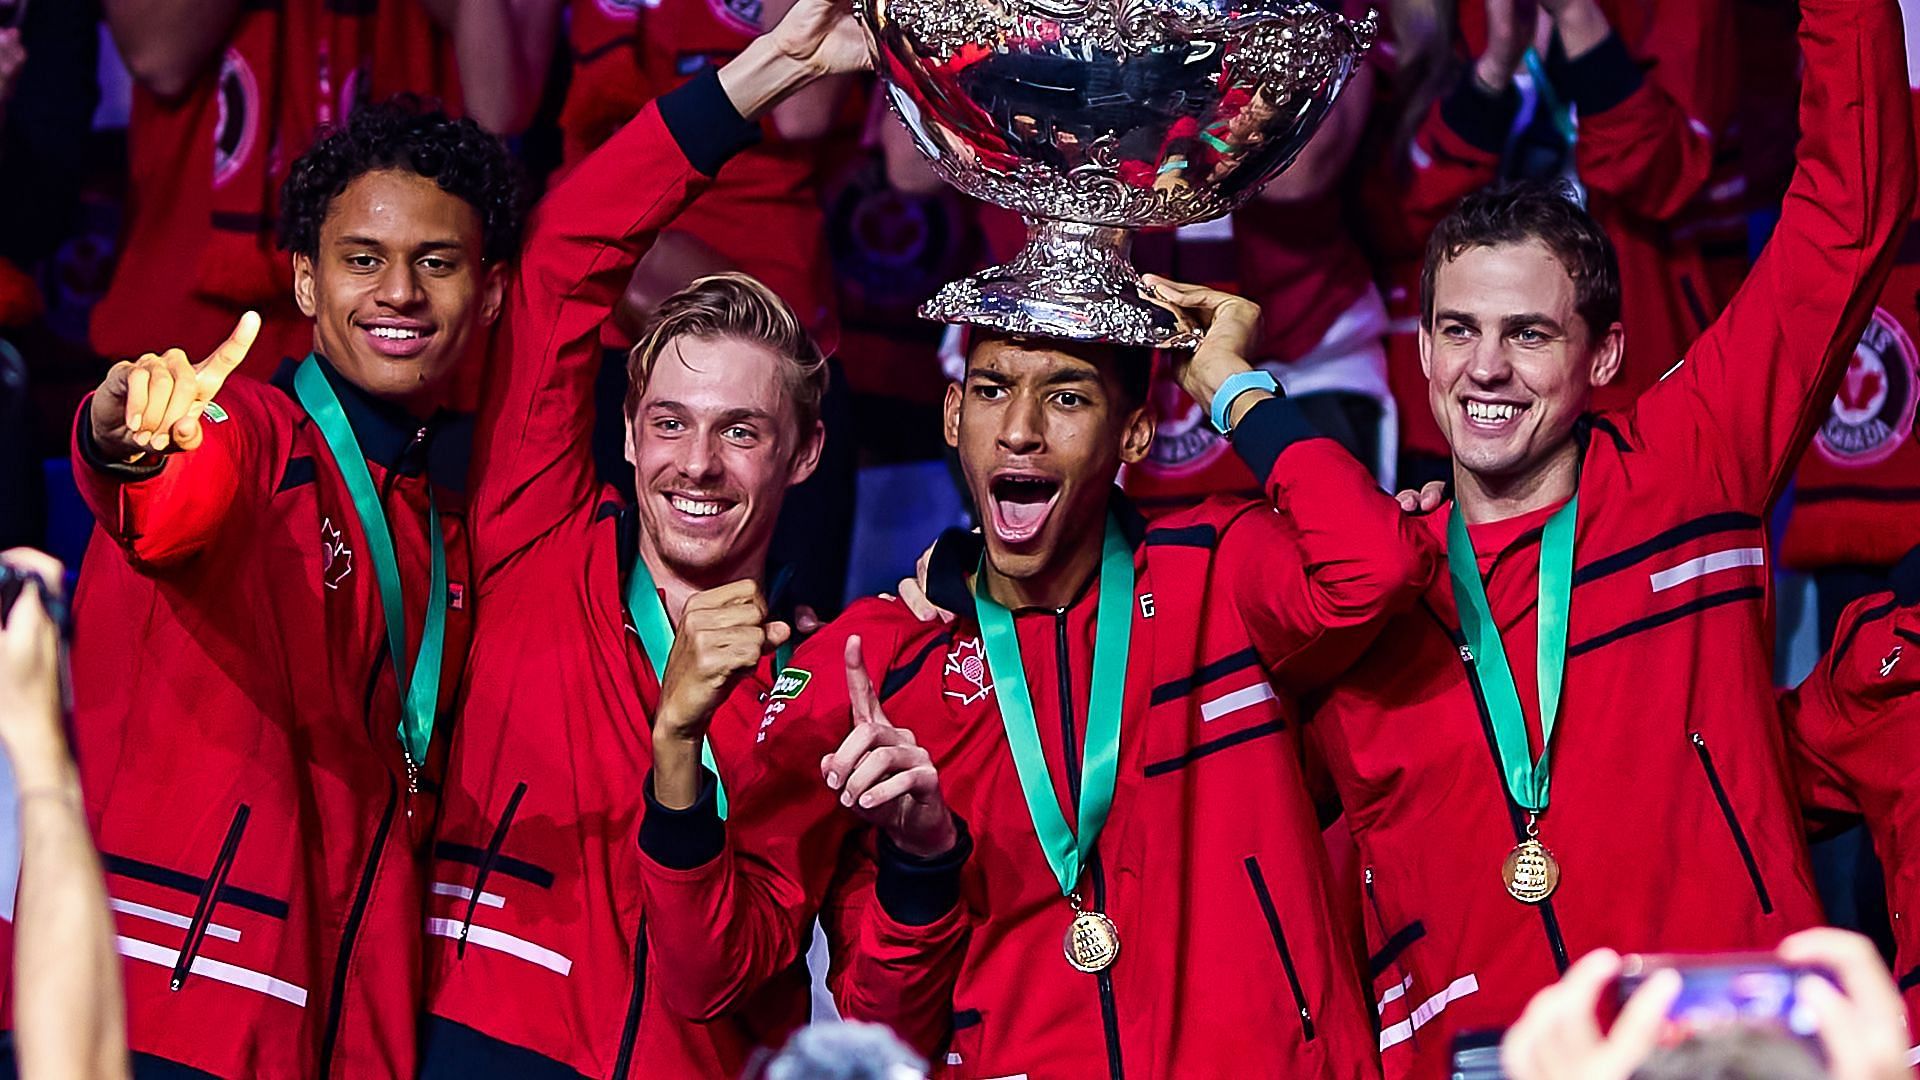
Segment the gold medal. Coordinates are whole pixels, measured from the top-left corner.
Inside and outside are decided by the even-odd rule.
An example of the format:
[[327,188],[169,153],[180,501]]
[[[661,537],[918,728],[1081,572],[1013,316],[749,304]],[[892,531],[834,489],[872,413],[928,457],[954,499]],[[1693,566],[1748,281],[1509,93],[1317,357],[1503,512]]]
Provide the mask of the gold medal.
[[1095,974],[1111,966],[1117,957],[1120,946],[1116,925],[1105,914],[1089,911],[1078,911],[1070,924],[1063,943],[1065,955],[1071,966],[1082,973]]
[[1556,891],[1561,875],[1559,864],[1553,855],[1537,838],[1537,823],[1530,815],[1526,838],[1509,853],[1502,868],[1502,876],[1507,890],[1512,897],[1525,904],[1538,904],[1549,898]]

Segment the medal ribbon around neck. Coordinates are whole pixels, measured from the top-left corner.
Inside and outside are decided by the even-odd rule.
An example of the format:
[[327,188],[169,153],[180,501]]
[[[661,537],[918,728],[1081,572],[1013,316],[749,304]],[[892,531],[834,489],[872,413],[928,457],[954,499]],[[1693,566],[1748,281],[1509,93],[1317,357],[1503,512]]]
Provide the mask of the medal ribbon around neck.
[[[637,552],[628,576],[626,595],[627,608],[642,642],[644,651],[663,690],[666,666],[675,638],[675,632],[660,598],[656,583],[642,557]],[[716,777],[716,802],[719,818],[727,819],[729,803],[709,738],[703,738],[701,748],[702,763]],[[786,668],[795,644],[790,640],[775,650],[775,675]]]
[[1468,528],[1457,503],[1451,515],[1447,553],[1455,600],[1494,729],[1496,746],[1509,792],[1521,807],[1536,815],[1545,811],[1549,797],[1550,755],[1563,683],[1573,571],[1573,551],[1578,502],[1577,495],[1545,522],[1541,543],[1537,621],[1537,664],[1543,749],[1537,761],[1532,760],[1522,705],[1498,626],[1491,613]]
[[976,576],[976,608],[985,652],[1000,700],[1000,711],[1021,786],[1040,845],[1064,895],[1071,896],[1107,818],[1116,788],[1123,704],[1130,644],[1135,577],[1133,555],[1117,523],[1110,518],[1106,527],[1100,571],[1096,638],[1086,732],[1083,747],[1077,838],[1062,814],[1042,747],[1012,613],[988,595],[983,568]]
[[389,649],[403,702],[398,733],[411,767],[420,768],[426,759],[437,711],[444,646],[448,592],[445,544],[439,515],[430,508],[428,516],[431,545],[429,593],[419,651],[407,676],[405,610],[395,548],[384,510],[358,441],[337,397],[318,361],[311,355],[297,368],[294,379],[296,396],[320,432],[343,479],[367,542],[381,599]]

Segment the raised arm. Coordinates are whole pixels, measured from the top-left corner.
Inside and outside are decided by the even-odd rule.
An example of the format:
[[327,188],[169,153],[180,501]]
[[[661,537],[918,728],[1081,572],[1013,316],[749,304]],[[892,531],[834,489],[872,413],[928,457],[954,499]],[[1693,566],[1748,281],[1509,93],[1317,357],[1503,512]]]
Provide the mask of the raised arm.
[[592,495],[596,483],[590,449],[593,385],[600,360],[599,330],[655,236],[699,193],[728,158],[758,136],[757,118],[797,89],[819,78],[865,64],[865,48],[849,18],[828,0],[800,0],[779,27],[751,43],[737,58],[657,99],[570,173],[533,213],[503,332],[495,344],[478,429],[473,507],[475,555],[482,579],[500,562],[537,538]]
[[1736,86],[1736,38],[1730,0],[1700,0],[1654,5],[1643,57],[1636,57],[1594,0],[1542,0],[1553,17],[1563,51],[1549,61],[1548,75],[1563,99],[1575,107],[1580,123],[1575,149],[1579,179],[1592,191],[1612,197],[1641,217],[1668,220],[1690,205],[1711,177],[1716,146],[1732,116]]
[[62,574],[60,564],[40,553],[18,549],[0,554],[0,566],[32,576],[9,610],[0,615],[0,743],[15,775],[20,869],[12,933],[14,953],[10,984],[17,1068],[29,1077],[84,1077],[111,1080],[129,1075],[120,969],[100,861],[89,837],[77,772],[60,728],[60,637],[43,599],[56,597]]
[[[1305,678],[1340,657],[1348,664],[1371,640],[1385,618],[1409,608],[1430,584],[1440,561],[1432,536],[1380,489],[1369,471],[1335,442],[1318,434],[1291,403],[1264,389],[1249,389],[1228,379],[1253,372],[1245,357],[1250,343],[1257,340],[1259,309],[1249,301],[1214,290],[1178,284],[1157,277],[1149,279],[1161,296],[1206,334],[1202,344],[1178,371],[1183,387],[1210,415],[1223,392],[1231,396],[1223,406],[1234,447],[1262,482],[1278,521],[1258,518],[1227,530],[1252,529],[1288,545],[1296,558],[1266,557],[1256,546],[1242,558],[1231,558],[1224,540],[1219,563],[1236,579],[1232,593],[1271,668],[1296,670]],[[1287,582],[1305,572],[1295,587]],[[1317,676],[1337,674],[1337,666]]]
[[245,5],[242,0],[105,0],[104,11],[114,42],[134,79],[161,99],[180,95],[200,74],[208,70],[230,34]]
[[1726,310],[1688,352],[1683,363],[1642,396],[1632,417],[1642,439],[1717,475],[1734,504],[1759,512],[1777,498],[1829,403],[1889,273],[1914,205],[1915,153],[1900,8],[1896,0],[1803,0],[1800,38],[1805,59],[1796,172],[1772,239]]
[[279,461],[265,418],[241,409],[230,415],[213,405],[228,376],[244,360],[261,324],[258,315],[248,312],[220,348],[196,365],[177,349],[116,364],[83,405],[76,420],[72,447],[74,483],[100,526],[126,551],[138,568],[159,569],[199,552],[251,498],[268,491],[267,464]]

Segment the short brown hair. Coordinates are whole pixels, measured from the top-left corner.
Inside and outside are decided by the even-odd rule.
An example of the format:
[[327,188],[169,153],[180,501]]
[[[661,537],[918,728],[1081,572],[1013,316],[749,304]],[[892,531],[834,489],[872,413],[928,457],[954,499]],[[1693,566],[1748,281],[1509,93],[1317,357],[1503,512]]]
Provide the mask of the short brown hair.
[[803,440],[819,419],[821,402],[830,377],[825,359],[791,307],[763,283],[745,273],[730,272],[701,277],[663,301],[647,320],[646,329],[628,354],[628,387],[624,411],[631,418],[644,394],[654,365],[669,343],[682,338],[739,340],[763,346],[787,361],[785,379]]
[[1435,282],[1440,264],[1453,261],[1469,249],[1538,241],[1551,251],[1573,280],[1576,292],[1576,309],[1596,340],[1620,319],[1622,307],[1619,264],[1614,246],[1604,230],[1576,203],[1572,189],[1563,182],[1524,181],[1483,190],[1467,197],[1435,230],[1429,239],[1421,281],[1423,324],[1431,329],[1435,315]]

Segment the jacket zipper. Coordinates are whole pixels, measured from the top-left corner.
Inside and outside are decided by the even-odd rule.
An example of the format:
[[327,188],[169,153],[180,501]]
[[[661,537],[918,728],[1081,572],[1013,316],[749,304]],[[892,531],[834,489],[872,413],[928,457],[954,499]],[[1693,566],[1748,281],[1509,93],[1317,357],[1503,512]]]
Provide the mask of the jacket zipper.
[[[1501,767],[1490,712],[1476,673],[1472,652],[1466,643],[1429,607],[1429,612],[1453,641],[1462,664],[1482,724],[1485,741],[1493,755],[1497,782],[1501,784],[1501,796],[1507,807],[1517,843],[1526,838],[1525,826],[1500,776]],[[1557,972],[1564,974],[1570,965],[1567,949],[1551,899],[1546,899],[1533,906],[1538,910]]]
[[241,802],[236,809],[213,865],[209,871],[188,928],[170,980],[170,988],[175,992],[183,988],[218,901],[218,896],[237,852],[237,847],[250,816],[250,805]]
[[348,970],[362,922],[383,857],[399,800],[398,787],[389,775],[389,798],[374,836],[372,852],[363,870],[354,901],[343,928],[341,943],[337,953],[320,1058],[319,1076],[326,1077],[331,1074],[331,1062],[340,1026]]
[[639,923],[634,952],[633,981],[628,1008],[611,1080],[627,1080],[637,1040],[637,1034],[645,998],[646,963],[648,954],[645,918]]
[[1755,892],[1763,914],[1773,914],[1773,905],[1748,839],[1736,815],[1729,796],[1719,775],[1703,735],[1698,732],[1690,732],[1689,738],[1705,771],[1712,791],[1732,835]]
[[[1077,807],[1081,783],[1080,766],[1073,714],[1072,679],[1065,607],[1054,611],[1064,756],[1070,795]],[[1109,1068],[1109,1080],[1124,1080],[1116,998],[1109,968],[1098,972],[1096,976]],[[1088,873],[1091,878],[1094,910],[1104,911],[1106,907],[1104,873],[1097,845],[1089,857]]]
[[492,833],[477,871],[460,928],[456,952],[457,957],[463,957],[468,936],[479,899],[490,875],[519,806],[528,789],[527,782],[520,782],[515,787]]
[[1256,856],[1248,855],[1244,861],[1244,867],[1268,927],[1294,999],[1301,1024],[1304,1042],[1312,1042],[1315,1038],[1315,1028],[1308,1003],[1280,922],[1277,910]]

